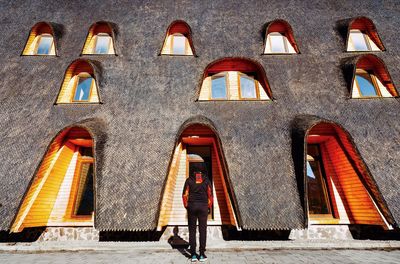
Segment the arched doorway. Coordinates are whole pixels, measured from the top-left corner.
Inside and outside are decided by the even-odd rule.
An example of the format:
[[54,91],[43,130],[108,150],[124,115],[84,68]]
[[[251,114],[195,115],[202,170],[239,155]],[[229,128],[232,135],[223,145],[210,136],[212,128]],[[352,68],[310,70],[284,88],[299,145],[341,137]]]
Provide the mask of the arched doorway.
[[95,209],[94,202],[95,197],[94,194],[94,165],[95,167],[94,156],[93,139],[86,129],[79,127],[72,127],[64,130],[53,140],[49,147],[25,196],[11,229],[12,232],[19,232],[28,227],[62,226],[76,227],[93,226],[94,213]]
[[187,127],[181,134],[175,148],[170,166],[162,200],[158,225],[160,231],[162,227],[169,226],[187,226],[187,214],[182,202],[182,193],[183,187],[192,163],[201,162],[205,164],[209,173],[209,177],[213,185],[214,201],[213,207],[209,214],[208,221],[208,226],[213,226],[229,225],[238,227],[237,219],[232,201],[232,195],[227,180],[227,172],[221,148],[218,138],[214,131],[207,126],[199,124],[194,124]]
[[306,200],[309,224],[317,224],[370,225],[376,225],[381,226],[386,229],[391,227],[387,221],[389,213],[374,180],[371,176],[352,142],[348,133],[341,126],[328,122],[319,122],[311,127],[306,134],[305,139],[305,163],[304,167],[305,175],[305,180]]

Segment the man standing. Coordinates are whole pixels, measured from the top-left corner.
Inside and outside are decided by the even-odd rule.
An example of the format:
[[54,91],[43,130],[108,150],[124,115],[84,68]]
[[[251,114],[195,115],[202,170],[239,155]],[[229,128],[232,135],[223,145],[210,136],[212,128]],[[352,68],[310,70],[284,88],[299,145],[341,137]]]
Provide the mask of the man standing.
[[209,209],[211,209],[213,201],[211,182],[210,181],[207,174],[207,170],[205,164],[200,162],[190,164],[189,178],[186,181],[184,187],[182,196],[184,205],[187,210],[188,214],[189,240],[192,263],[197,261],[196,248],[196,231],[197,219],[199,223],[200,245],[200,256],[199,258],[200,262],[204,262],[208,259],[205,254],[206,248],[207,221]]

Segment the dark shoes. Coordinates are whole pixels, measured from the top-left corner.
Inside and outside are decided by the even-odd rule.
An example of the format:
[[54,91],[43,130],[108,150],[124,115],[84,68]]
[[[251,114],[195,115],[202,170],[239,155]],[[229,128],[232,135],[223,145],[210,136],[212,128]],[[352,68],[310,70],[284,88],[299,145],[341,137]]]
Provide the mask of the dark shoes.
[[198,261],[199,260],[199,262],[206,262],[207,260],[207,256],[203,253],[202,255],[201,253],[199,259],[197,258],[197,254],[192,254],[190,258],[191,262],[193,262],[193,263]]
[[197,262],[198,259],[196,254],[192,254],[190,258],[191,260],[191,262]]
[[207,257],[204,253],[200,255],[199,261],[202,262],[206,262],[207,261]]

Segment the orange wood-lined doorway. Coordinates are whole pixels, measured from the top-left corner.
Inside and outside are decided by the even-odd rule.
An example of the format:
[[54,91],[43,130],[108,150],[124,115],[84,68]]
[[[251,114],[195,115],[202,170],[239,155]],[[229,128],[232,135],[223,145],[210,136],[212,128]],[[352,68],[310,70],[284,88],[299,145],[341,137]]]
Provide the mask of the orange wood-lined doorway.
[[365,170],[361,159],[349,139],[346,132],[338,126],[328,123],[320,123],[312,128],[309,132],[306,141],[307,145],[306,172],[306,177],[309,219],[311,224],[358,224],[381,225],[387,229],[388,225],[370,189],[363,182],[370,180]]
[[162,201],[158,226],[158,230],[164,226],[183,225],[187,225],[187,217],[186,210],[183,205],[181,197],[184,183],[188,176],[189,168],[191,161],[195,162],[197,158],[202,158],[207,165],[213,186],[214,200],[214,204],[209,216],[208,225],[230,225],[237,226],[237,222],[230,194],[229,194],[225,171],[216,136],[210,128],[202,125],[193,125],[184,130],[175,149],[170,167]]
[[74,127],[62,131],[53,141],[50,145],[26,194],[11,229],[12,232],[20,232],[26,227],[57,226],[93,226],[94,208],[94,161],[93,140],[88,131],[82,128]]

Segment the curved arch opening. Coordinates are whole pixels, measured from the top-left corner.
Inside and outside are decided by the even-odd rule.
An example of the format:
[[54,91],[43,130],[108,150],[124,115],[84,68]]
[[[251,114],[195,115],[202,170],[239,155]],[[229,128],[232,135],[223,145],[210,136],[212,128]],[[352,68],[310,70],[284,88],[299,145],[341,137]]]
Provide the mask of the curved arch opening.
[[308,130],[305,137],[304,169],[305,197],[305,201],[309,224],[337,224],[376,225],[388,229],[393,222],[391,215],[384,201],[374,180],[368,170],[349,135],[343,128],[336,124],[323,121],[315,124]]
[[166,34],[161,52],[161,55],[171,55],[192,56],[195,54],[194,49],[191,30],[189,25],[185,21],[179,20],[175,20],[177,21],[172,22],[168,28]]
[[386,97],[397,97],[398,93],[387,70],[385,65],[381,59],[374,55],[369,54],[359,57],[355,65],[354,74],[352,85],[351,98],[363,98]]
[[93,227],[94,223],[95,201],[95,163],[94,142],[92,137],[86,129],[79,127],[73,127],[62,130],[51,143],[39,166],[32,182],[28,189],[11,228],[11,232],[19,232],[28,227],[48,227],[52,226]]
[[216,61],[207,66],[203,74],[202,84],[200,89],[198,101],[221,100],[235,101],[240,100],[272,100],[272,94],[264,69],[260,64],[245,58],[225,58]]
[[182,201],[182,193],[185,181],[192,166],[200,161],[207,169],[208,175],[213,187],[214,200],[213,207],[210,211],[208,218],[208,225],[213,226],[220,226],[222,225],[238,227],[237,215],[234,208],[232,191],[227,180],[227,171],[222,150],[218,136],[214,130],[203,124],[196,123],[185,127],[179,136],[173,154],[168,173],[167,179],[162,198],[158,223],[158,231],[167,226],[187,226],[187,214]]
[[373,21],[366,17],[358,17],[354,19],[349,23],[348,31],[347,44],[347,51],[357,52],[368,51],[384,51],[385,48],[379,36]]
[[269,23],[266,29],[264,54],[293,54],[300,53],[294,37],[293,31],[289,23],[284,20],[279,19],[273,21]]
[[54,31],[52,27],[49,23],[45,22],[39,22],[33,26],[29,34],[29,36],[24,49],[22,55],[31,56],[47,56],[45,55],[56,56],[56,47]]
[[88,33],[82,52],[83,55],[108,55],[106,54],[114,55],[116,54],[115,49],[115,35],[112,27],[109,22],[100,21],[102,22],[97,22],[92,25],[89,29]]
[[89,61],[83,60],[75,60],[67,69],[64,78],[64,80],[57,98],[56,104],[71,103],[100,103],[98,88],[96,77],[95,73],[94,68]]

